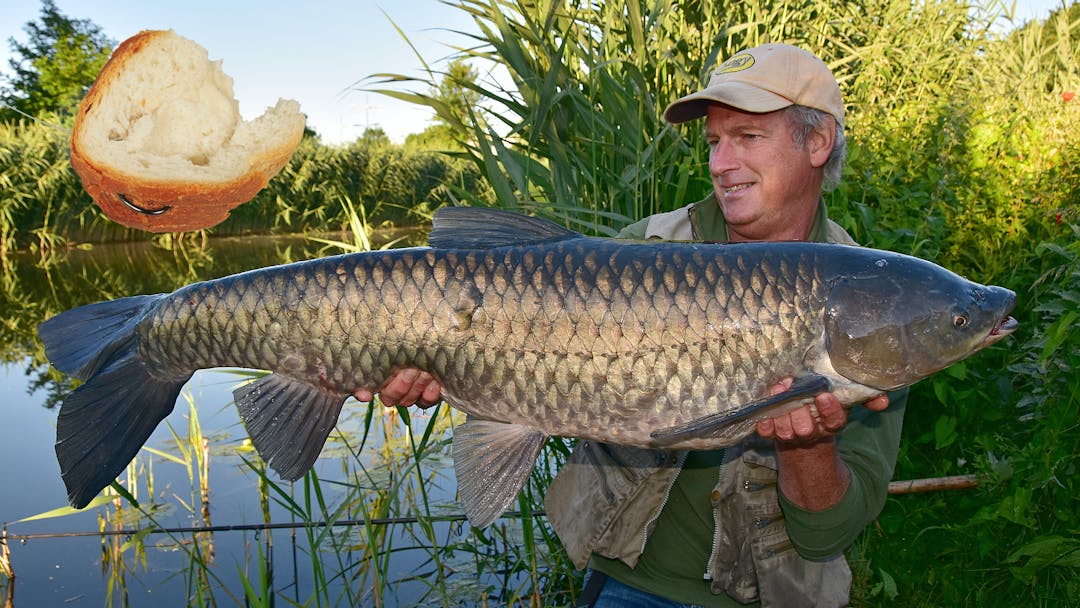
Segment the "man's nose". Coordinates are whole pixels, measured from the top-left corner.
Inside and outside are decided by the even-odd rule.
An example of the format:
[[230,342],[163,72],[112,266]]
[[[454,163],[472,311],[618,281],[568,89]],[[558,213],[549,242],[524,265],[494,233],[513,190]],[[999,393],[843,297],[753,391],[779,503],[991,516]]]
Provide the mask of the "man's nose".
[[710,174],[714,176],[718,176],[737,167],[737,160],[732,145],[724,140],[719,140],[711,144],[709,158],[709,166]]

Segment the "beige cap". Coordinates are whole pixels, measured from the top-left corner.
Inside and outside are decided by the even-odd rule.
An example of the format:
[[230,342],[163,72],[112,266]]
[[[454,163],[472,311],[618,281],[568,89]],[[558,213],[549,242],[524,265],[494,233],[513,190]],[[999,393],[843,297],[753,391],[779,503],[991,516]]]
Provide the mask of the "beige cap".
[[844,125],[844,110],[839,86],[831,71],[824,62],[812,53],[791,45],[771,43],[737,53],[715,69],[706,88],[676,100],[665,111],[664,116],[670,123],[682,123],[705,116],[709,102],[722,103],[748,112],[763,113],[775,111],[796,104],[821,110],[834,116],[840,125]]

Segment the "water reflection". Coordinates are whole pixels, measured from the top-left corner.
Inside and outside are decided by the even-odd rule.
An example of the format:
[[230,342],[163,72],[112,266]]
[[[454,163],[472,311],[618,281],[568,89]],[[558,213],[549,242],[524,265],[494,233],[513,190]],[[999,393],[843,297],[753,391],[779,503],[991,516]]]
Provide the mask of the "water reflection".
[[[231,388],[245,377],[218,370],[197,372],[174,411],[122,476],[129,499],[114,499],[78,515],[9,526],[14,534],[81,531],[119,532],[80,539],[39,539],[13,549],[16,580],[15,605],[52,605],[77,599],[76,605],[146,605],[148,597],[186,598],[189,605],[243,604],[271,605],[275,596],[295,604],[408,606],[423,604],[464,605],[539,603],[541,589],[555,597],[577,587],[555,563],[560,560],[546,549],[551,530],[530,520],[502,522],[479,533],[458,522],[440,521],[439,516],[460,514],[448,446],[456,416],[446,406],[402,422],[394,411],[348,402],[311,475],[291,485],[268,473],[251,448],[231,402]],[[29,462],[8,479],[19,492],[0,490],[0,518],[7,521],[62,505],[63,491],[52,448],[51,412],[37,406],[55,407],[72,388],[70,380],[49,368],[35,330],[41,320],[78,305],[143,293],[167,292],[190,283],[261,267],[338,253],[306,238],[287,238],[223,239],[171,248],[142,244],[105,245],[51,259],[15,256],[4,266],[0,305],[1,370],[15,366],[27,369],[26,387],[15,387],[31,399],[4,399],[7,405],[37,414],[35,421],[14,424],[25,429],[2,458]],[[298,526],[278,531],[213,532],[209,526],[284,523]],[[401,516],[421,518],[412,524],[382,523]],[[150,532],[153,527],[191,529],[183,533]],[[0,412],[0,420],[19,420],[18,414]],[[98,572],[86,572],[91,559],[102,567]],[[343,519],[368,525],[332,526]],[[423,236],[415,235],[401,245],[419,244]],[[0,380],[17,385],[17,373]],[[0,591],[11,580],[0,573]],[[556,466],[542,466],[549,476]]]
[[[40,322],[65,310],[89,303],[134,295],[168,292],[197,281],[213,279],[248,270],[341,253],[339,249],[302,236],[225,238],[174,243],[167,247],[150,242],[101,244],[87,249],[74,249],[45,258],[29,254],[15,254],[2,259],[0,287],[0,363],[28,361],[29,388],[45,392],[45,406],[53,409],[73,388],[72,381],[49,367],[35,329]],[[373,247],[390,241],[403,246],[424,244],[425,232],[415,229],[378,231],[372,238]]]

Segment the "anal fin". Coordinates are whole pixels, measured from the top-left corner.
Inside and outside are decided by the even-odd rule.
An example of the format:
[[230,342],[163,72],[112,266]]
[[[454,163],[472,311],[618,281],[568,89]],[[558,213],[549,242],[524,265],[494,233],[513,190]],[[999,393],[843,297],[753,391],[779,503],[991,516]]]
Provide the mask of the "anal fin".
[[653,431],[650,436],[660,446],[677,443],[686,439],[724,437],[729,429],[738,429],[741,433],[747,425],[753,426],[751,419],[758,420],[780,413],[784,407],[831,390],[829,379],[816,373],[796,378],[786,391],[759,399],[736,409],[709,415],[693,420],[687,423]]
[[459,494],[466,515],[473,526],[486,527],[505,512],[525,483],[547,438],[545,434],[531,427],[479,419],[470,416],[463,425],[454,430],[452,449]]
[[316,460],[337,420],[347,395],[332,392],[305,382],[276,374],[271,374],[234,390],[234,398],[241,418],[255,448],[264,461],[285,480],[294,481],[308,472]]

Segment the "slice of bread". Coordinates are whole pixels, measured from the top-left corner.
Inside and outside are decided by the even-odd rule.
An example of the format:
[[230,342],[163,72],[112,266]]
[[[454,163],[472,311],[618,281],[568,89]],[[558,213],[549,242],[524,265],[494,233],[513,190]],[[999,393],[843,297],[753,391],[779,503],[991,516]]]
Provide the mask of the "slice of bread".
[[87,191],[109,218],[123,225],[154,232],[185,231],[207,228],[224,220],[233,208],[253,198],[288,161],[303,136],[305,118],[294,100],[282,100],[253,121],[242,121],[233,92],[232,79],[221,71],[220,61],[210,61],[205,48],[171,31],[143,31],[119,44],[80,105],[71,139],[71,162]]

